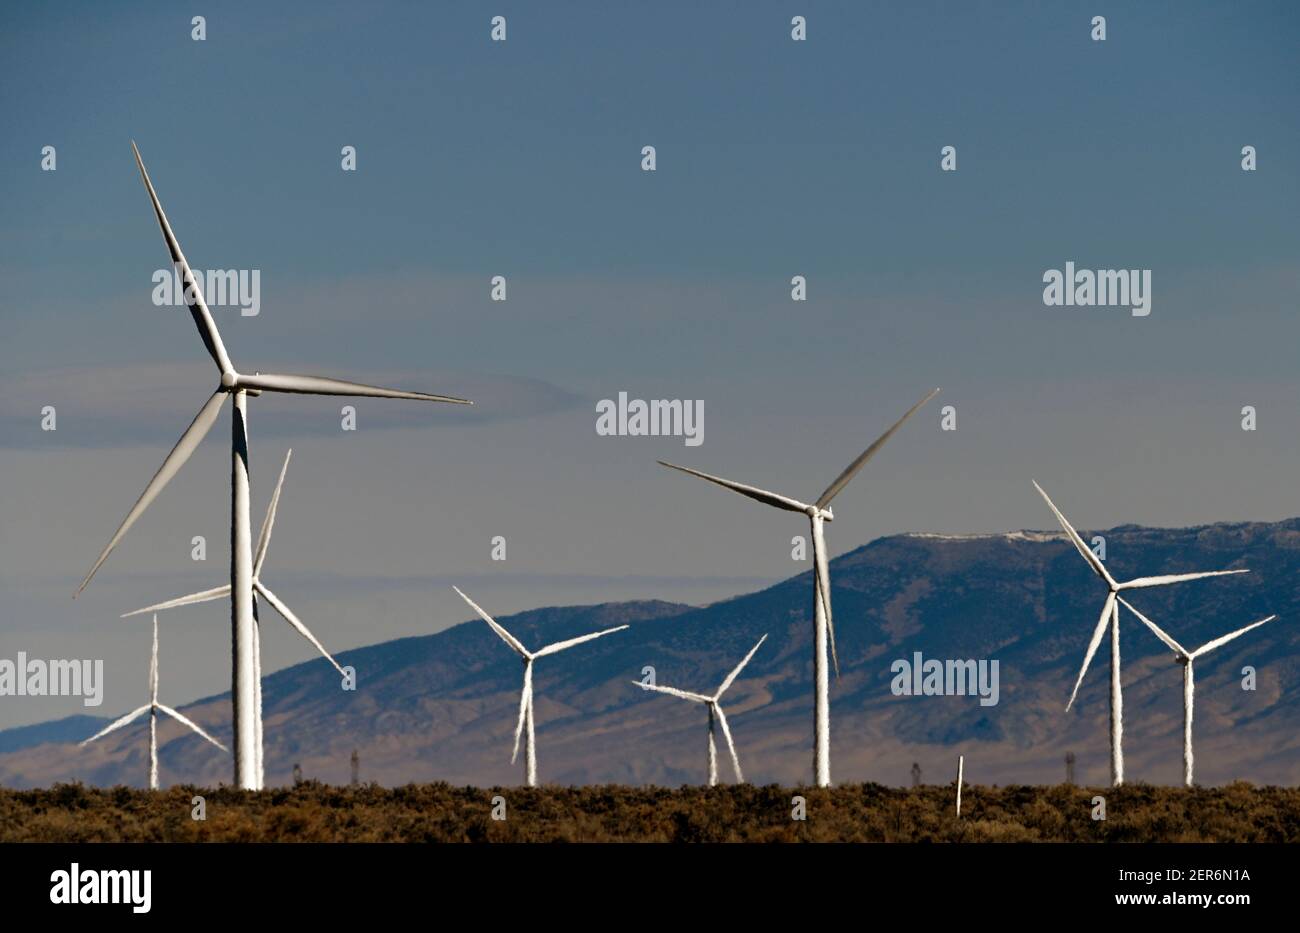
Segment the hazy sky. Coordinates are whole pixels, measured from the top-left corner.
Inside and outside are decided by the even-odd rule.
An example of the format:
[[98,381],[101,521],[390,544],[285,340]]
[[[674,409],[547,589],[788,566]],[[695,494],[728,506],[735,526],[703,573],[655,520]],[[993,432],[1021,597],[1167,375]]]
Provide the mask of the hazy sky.
[[[651,597],[705,603],[807,569],[789,558],[801,522],[654,465],[662,457],[808,500],[929,387],[944,391],[836,501],[832,554],[901,531],[986,532],[1053,525],[1029,481],[1036,477],[1081,527],[1282,518],[1300,514],[1297,343],[1300,8],[1290,3],[671,3],[223,4],[8,4],[0,14],[0,334],[0,656],[103,657],[110,677],[102,715],[136,705],[146,690],[147,624],[119,612],[228,579],[229,421],[226,417],[77,599],[72,591],[217,380],[185,310],[153,306],[151,276],[168,258],[129,150],[134,138],[193,267],[261,270],[261,314],[213,309],[237,367],[357,378],[475,398],[474,411],[362,399],[356,433],[340,430],[340,400],[266,396],[250,402],[255,526],[287,447],[295,450],[264,577],[333,650],[439,629],[469,616],[449,585],[457,582],[497,615],[540,605]],[[162,617],[162,691],[176,703],[229,688],[229,606],[217,602]],[[1152,269],[1153,312],[1044,306],[1042,274],[1069,261],[1082,268]],[[703,441],[596,435],[596,404],[618,395],[704,400]],[[83,711],[80,701],[0,698],[0,727]],[[268,670],[313,656],[307,643],[270,617],[263,641]],[[508,16],[508,41],[489,42],[489,16]],[[508,302],[489,300],[491,276],[507,276]],[[808,276],[808,301],[790,301],[791,276]],[[808,41],[790,41],[792,14],[808,17]],[[1107,15],[1107,41],[1090,41],[1090,19]],[[57,407],[58,431],[39,430],[43,405]],[[207,536],[208,561],[190,560],[192,536]],[[1241,431],[1241,406],[1257,407],[1258,431]],[[939,171],[944,145],[957,147],[958,171]],[[941,405],[956,406],[957,431],[940,430]],[[1242,146],[1257,147],[1258,171],[1241,171]],[[491,536],[507,538],[507,561],[490,560]],[[640,171],[644,145],[657,147],[657,172]],[[339,168],[344,145],[357,147],[357,172]],[[57,147],[57,171],[40,171],[45,145]],[[207,40],[190,39],[194,14],[206,16]]]

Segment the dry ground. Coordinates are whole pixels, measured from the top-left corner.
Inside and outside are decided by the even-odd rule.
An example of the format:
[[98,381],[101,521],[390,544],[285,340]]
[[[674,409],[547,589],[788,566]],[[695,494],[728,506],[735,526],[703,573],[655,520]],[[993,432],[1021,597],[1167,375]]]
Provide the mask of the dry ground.
[[[1218,788],[1192,789],[1131,785],[1119,789],[1060,786],[966,787],[961,820],[955,818],[953,785],[901,789],[872,784],[842,786],[829,789],[740,786],[663,788],[635,788],[622,786],[515,788],[455,787],[442,783],[397,787],[336,787],[313,783],[255,793],[187,787],[152,792],[122,787],[102,789],[73,784],[32,791],[0,790],[0,842],[164,841],[447,842],[558,842],[664,841],[679,842],[1024,842],[1031,841],[1300,842],[1300,789],[1234,784]],[[791,819],[796,794],[806,799],[806,820]],[[195,795],[205,798],[206,820],[191,819]],[[492,819],[493,797],[504,797],[506,820]],[[1106,820],[1092,819],[1096,795],[1105,796]]]

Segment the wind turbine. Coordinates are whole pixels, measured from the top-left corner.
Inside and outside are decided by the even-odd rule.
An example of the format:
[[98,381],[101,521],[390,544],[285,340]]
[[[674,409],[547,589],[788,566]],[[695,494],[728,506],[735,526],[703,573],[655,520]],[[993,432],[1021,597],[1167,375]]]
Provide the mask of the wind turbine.
[[814,716],[814,773],[818,786],[826,787],[831,783],[829,753],[829,680],[827,660],[828,646],[838,677],[838,661],[836,652],[831,607],[831,589],[823,525],[834,517],[829,505],[832,500],[910,417],[940,391],[937,387],[918,402],[850,464],[821,495],[813,505],[757,488],[663,461],[657,461],[662,465],[701,478],[768,505],[784,510],[806,514],[810,521],[815,564],[813,608],[814,612],[814,673],[816,688]]
[[79,743],[79,748],[131,723],[146,712],[150,713],[150,790],[159,790],[157,743],[157,717],[159,710],[173,718],[223,751],[229,751],[226,747],[181,713],[158,701],[158,625],[156,614],[153,619],[153,639],[149,678],[150,702],[115,721],[91,737]]
[[1115,580],[1098,557],[1085,543],[1041,487],[1034,480],[1034,486],[1049,506],[1079,553],[1109,589],[1099,620],[1088,645],[1084,660],[1066,708],[1068,713],[1076,697],[1083,678],[1099,646],[1109,621],[1111,637],[1111,732],[1112,784],[1117,786],[1123,783],[1121,658],[1119,636],[1119,593],[1124,590],[1155,587],[1205,578],[1249,572],[1248,569],[1140,577],[1122,583]]
[[[273,495],[268,505],[253,558],[252,583],[255,592],[253,605],[254,627],[254,647],[253,658],[255,670],[257,719],[258,732],[256,745],[259,785],[264,779],[261,732],[262,725],[260,631],[257,596],[261,596],[284,618],[286,622],[308,641],[346,678],[347,674],[307,627],[261,579],[261,572],[265,560],[292,449],[286,454]],[[123,618],[229,597],[231,586],[226,585],[176,598],[122,614]]]
[[527,786],[536,786],[536,765],[533,702],[533,664],[538,659],[627,628],[627,624],[551,644],[532,652],[467,596],[464,592],[453,586],[462,599],[488,624],[499,637],[521,657],[524,665],[524,674],[520,700],[519,715],[515,732],[511,764],[517,759],[522,734],[526,726],[527,738],[525,749],[525,767]]
[[1184,780],[1187,787],[1193,787],[1193,752],[1192,737],[1194,694],[1194,663],[1195,659],[1276,618],[1273,615],[1213,640],[1192,651],[1187,650],[1134,607],[1121,597],[1120,601],[1144,623],[1161,641],[1175,653],[1175,660],[1183,666],[1184,696]]
[[257,694],[257,635],[255,619],[248,466],[247,398],[266,391],[303,394],[397,398],[471,405],[466,399],[376,387],[324,377],[238,372],[234,367],[190,267],[171,228],[133,141],[135,158],[173,262],[185,286],[186,302],[204,345],[220,372],[220,383],[173,448],[108,543],[77,590],[79,595],[132,525],[180,469],[213,426],[227,397],[232,397],[231,546],[232,691],[234,750],[234,783],[242,789],[258,789],[262,786],[259,772],[261,731]]
[[706,705],[708,709],[708,762],[709,786],[715,786],[718,782],[717,754],[715,740],[715,718],[721,728],[728,745],[737,782],[745,782],[732,736],[720,703],[721,697],[748,663],[766,638],[765,633],[732,672],[726,677],[718,689],[712,696],[689,692],[670,687],[633,681],[632,683],[645,689],[675,696]]

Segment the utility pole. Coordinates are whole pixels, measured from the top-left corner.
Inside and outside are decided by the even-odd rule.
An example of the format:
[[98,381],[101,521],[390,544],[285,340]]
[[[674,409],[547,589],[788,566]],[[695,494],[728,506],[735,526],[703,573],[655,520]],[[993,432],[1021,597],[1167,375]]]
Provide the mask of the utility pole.
[[1066,783],[1072,785],[1075,783],[1075,763],[1076,759],[1075,755],[1072,751],[1068,751],[1065,756],[1066,776]]
[[959,765],[956,786],[956,815],[959,819],[961,815],[962,793],[962,788],[964,773],[964,755],[959,756]]
[[359,770],[360,764],[358,751],[354,749],[351,756],[351,785],[355,786],[359,785]]

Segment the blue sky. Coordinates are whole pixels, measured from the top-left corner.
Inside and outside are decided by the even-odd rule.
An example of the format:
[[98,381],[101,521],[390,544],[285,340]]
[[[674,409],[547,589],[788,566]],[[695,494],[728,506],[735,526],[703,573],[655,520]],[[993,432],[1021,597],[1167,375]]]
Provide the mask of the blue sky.
[[[1028,480],[1035,476],[1080,526],[1278,519],[1298,514],[1297,305],[1300,8],[1288,3],[801,3],[520,4],[28,4],[0,12],[0,267],[6,287],[0,304],[1,652],[108,658],[112,710],[144,662],[145,633],[115,618],[134,606],[222,581],[228,508],[225,419],[74,604],[70,592],[216,380],[185,313],[150,305],[151,275],[167,257],[129,152],[135,138],[192,265],[262,270],[262,314],[216,313],[237,366],[360,377],[477,398],[472,414],[363,401],[358,433],[342,434],[334,400],[262,398],[252,413],[255,522],[286,447],[296,448],[271,558],[281,593],[332,648],[433,631],[466,617],[448,583],[460,580],[491,611],[639,596],[708,602],[796,572],[788,541],[802,527],[655,467],[661,457],[808,498],[931,385],[945,392],[837,501],[833,554],[896,531],[989,532],[1052,524]],[[1153,269],[1153,314],[1043,306],[1041,274],[1070,260],[1082,267]],[[705,440],[596,437],[594,404],[618,394],[705,400]],[[170,620],[176,668],[197,694],[221,689],[228,676],[200,659],[226,644],[221,606]],[[76,711],[68,701],[0,705],[0,726]],[[265,644],[271,668],[311,656],[288,630]],[[492,14],[508,16],[508,42],[487,41]],[[957,406],[958,431],[940,432],[938,405]],[[793,274],[809,277],[809,302],[788,300]],[[489,301],[488,279],[508,276],[509,301]],[[189,560],[192,534],[212,544],[206,565]],[[808,42],[789,40],[792,14],[808,16]],[[958,172],[939,172],[941,146],[957,146]],[[59,431],[38,430],[44,404],[58,407]],[[358,148],[358,172],[340,171],[341,146]],[[639,171],[641,146],[657,147],[658,171]],[[1107,15],[1107,41],[1089,41],[1090,18]],[[1259,431],[1240,431],[1240,408],[1258,408]],[[1240,148],[1257,147],[1259,171],[1240,171]],[[57,146],[58,171],[39,171],[43,145]],[[505,564],[488,559],[494,534],[508,539]],[[207,41],[189,39],[194,14],[207,17]]]

